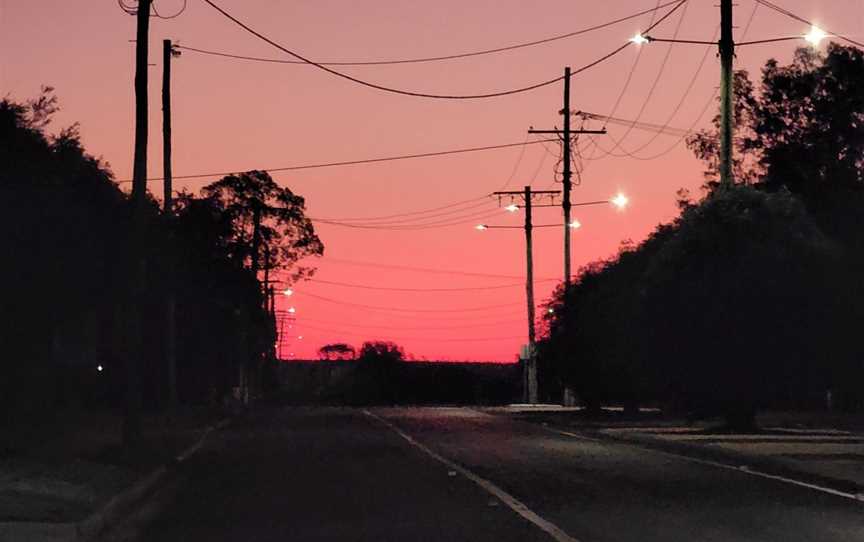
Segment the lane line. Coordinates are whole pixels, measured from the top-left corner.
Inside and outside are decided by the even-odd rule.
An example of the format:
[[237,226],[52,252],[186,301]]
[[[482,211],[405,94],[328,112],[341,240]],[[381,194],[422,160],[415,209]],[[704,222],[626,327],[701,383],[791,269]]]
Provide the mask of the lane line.
[[384,418],[364,408],[363,413],[380,422],[389,428],[413,446],[452,470],[457,472],[500,500],[519,515],[530,522],[549,535],[557,542],[579,542],[579,540],[572,537],[554,524],[537,514],[516,498],[489,481],[475,474],[466,468],[445,458],[419,442],[395,425]]
[[752,469],[746,466],[736,466],[715,461],[697,458],[678,453],[642,446],[637,442],[626,440],[618,440],[613,438],[609,440],[594,438],[562,430],[544,427],[548,431],[573,438],[594,442],[614,444],[614,443],[627,444],[658,454],[671,457],[690,462],[723,469],[789,484],[859,502],[864,501],[864,494],[856,494],[842,491],[831,488],[757,470]]

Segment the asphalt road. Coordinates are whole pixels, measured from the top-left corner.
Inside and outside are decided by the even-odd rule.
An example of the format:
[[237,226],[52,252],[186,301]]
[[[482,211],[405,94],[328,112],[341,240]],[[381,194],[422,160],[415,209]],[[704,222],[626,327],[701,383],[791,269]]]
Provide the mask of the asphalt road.
[[272,408],[259,412],[211,436],[204,448],[175,473],[174,481],[157,494],[147,514],[143,513],[134,538],[150,541],[459,541],[732,541],[864,541],[864,504],[784,483],[691,462],[625,444],[595,441],[556,434],[539,426],[467,409],[354,409]]

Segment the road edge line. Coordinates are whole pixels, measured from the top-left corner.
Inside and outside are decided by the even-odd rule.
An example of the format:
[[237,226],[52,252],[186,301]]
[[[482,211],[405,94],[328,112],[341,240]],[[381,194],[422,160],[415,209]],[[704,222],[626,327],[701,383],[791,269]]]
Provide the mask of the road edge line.
[[682,453],[678,453],[642,445],[638,440],[608,436],[604,438],[597,438],[548,427],[543,427],[549,431],[568,437],[600,443],[609,443],[614,442],[631,445],[644,450],[690,462],[750,475],[801,487],[854,501],[858,503],[864,502],[864,497],[851,493],[779,475],[772,474],[744,466],[737,466],[716,461],[689,456]]
[[406,433],[394,424],[382,417],[366,409],[362,409],[365,415],[385,425],[413,446],[449,468],[457,472],[500,500],[520,516],[530,522],[553,538],[557,542],[580,542],[579,540],[571,536],[554,524],[533,511],[515,497],[511,495],[491,482],[475,474],[466,468],[438,454]]

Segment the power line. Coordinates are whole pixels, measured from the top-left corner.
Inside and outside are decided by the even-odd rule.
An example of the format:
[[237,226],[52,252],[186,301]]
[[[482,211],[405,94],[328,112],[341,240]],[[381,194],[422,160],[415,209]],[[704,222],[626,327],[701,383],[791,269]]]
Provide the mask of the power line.
[[515,177],[521,164],[525,154],[525,151],[529,142],[530,134],[526,134],[526,138],[524,143],[521,148],[520,153],[514,166],[511,171],[510,175],[506,181],[499,189],[499,191],[509,186]]
[[[383,291],[406,292],[424,292],[428,293],[457,292],[504,289],[516,287],[524,288],[524,283],[512,283],[500,285],[485,286],[465,287],[439,288],[414,288],[386,287],[348,283],[311,278],[308,282],[347,287]],[[543,279],[535,282],[550,282],[555,279]]]
[[[658,4],[655,8],[649,9],[607,22],[567,33],[528,42],[471,52],[439,56],[391,60],[361,61],[327,61],[317,62],[322,66],[376,66],[434,62],[460,59],[510,51],[544,44],[592,32],[619,24],[659,10],[677,3],[680,0],[673,0],[662,4]],[[182,49],[203,54],[234,59],[270,63],[309,65],[307,61],[267,58],[243,55],[209,50],[186,46],[177,46]]]
[[[463,315],[456,315],[448,313],[437,314],[431,313],[425,314],[403,313],[383,311],[376,311],[369,309],[362,309],[346,307],[346,310],[365,310],[363,320],[375,316],[383,316],[391,318],[402,318],[412,322],[416,321],[421,317],[423,322],[451,323],[461,321],[466,321],[471,322],[492,315],[477,314]],[[495,312],[494,317],[515,317],[523,315],[525,311],[511,311],[504,310]],[[285,311],[277,309],[276,314],[285,317]],[[295,312],[291,317],[297,316]],[[296,319],[297,322],[303,319]]]
[[[566,76],[559,76],[548,80],[522,87],[501,91],[479,94],[457,95],[436,94],[399,89],[374,83],[343,73],[311,60],[283,46],[250,27],[217,5],[211,0],[202,0],[221,14],[254,36],[276,48],[306,63],[333,75],[363,86],[390,93],[408,96],[435,99],[450,99],[455,100],[482,99],[506,96],[532,91],[561,81]],[[616,55],[629,46],[631,42],[629,40],[622,45],[598,59],[571,72],[571,77],[595,66]],[[644,31],[648,32],[663,21],[689,0],[681,0],[656,23]]]
[[[352,327],[376,329],[395,329],[405,331],[442,331],[458,329],[488,327],[492,327],[506,324],[521,323],[522,319],[512,319],[508,320],[496,320],[473,324],[461,324],[449,326],[407,326],[379,325],[351,322]],[[311,321],[318,324],[342,326],[346,322],[337,322],[329,320],[322,320],[305,316],[296,323],[297,327],[302,327],[306,321]]]
[[[609,117],[615,115],[620,104],[631,82],[633,76],[639,63],[644,50],[644,48],[640,48],[637,53],[636,57],[633,62],[624,84],[610,112]],[[653,13],[649,25],[653,24],[655,14]],[[658,1],[659,6],[659,0]]]
[[[703,55],[693,75],[684,92],[678,102],[664,122],[650,139],[632,151],[626,151],[623,147],[619,147],[625,152],[627,156],[639,159],[638,153],[650,146],[662,133],[666,133],[669,126],[687,100],[705,65],[713,46],[707,46]],[[683,131],[678,136],[684,138],[691,132]],[[636,128],[638,117],[632,126]],[[719,30],[719,26],[714,36],[715,40]],[[701,114],[699,118],[701,121]]]
[[[500,144],[420,153],[354,160],[318,163],[270,168],[258,168],[256,169],[273,172],[295,171],[313,169],[394,161],[410,159],[434,157],[509,148],[538,143],[545,141],[556,141],[554,138],[534,141]],[[235,174],[241,171],[248,171],[248,169],[240,170],[183,175],[173,175],[172,179],[194,179],[225,176]],[[163,177],[151,177],[146,181],[162,181]],[[132,179],[124,179],[116,182],[120,184],[131,183]]]
[[[524,337],[519,336],[468,338],[446,338],[401,336],[396,334],[392,334],[382,333],[383,336],[392,338],[397,341],[454,342],[482,342],[512,340],[522,340]],[[354,331],[337,330],[306,325],[308,328],[321,333],[325,333],[337,335],[347,335],[370,338],[370,333],[361,333]]]
[[153,12],[156,17],[164,20],[168,20],[177,18],[185,12],[187,8],[187,0],[183,0],[183,5],[178,11],[171,15],[162,15],[157,11],[155,3],[151,4],[151,8]]
[[[652,98],[661,79],[664,73],[674,45],[670,42],[656,76],[645,98],[635,119],[636,123],[640,120]],[[616,148],[620,149],[624,155],[631,156],[631,153],[626,150],[622,145],[633,129],[631,125],[619,140],[610,134],[609,136],[614,145],[613,150]],[[688,3],[681,12],[681,15],[675,28],[672,40],[676,39],[679,34],[686,16]]]
[[445,205],[421,210],[374,217],[351,217],[343,218],[325,217],[320,219],[325,220],[329,220],[349,222],[350,221],[376,221],[402,217],[420,215],[436,211],[454,208],[466,204],[476,202],[480,200],[486,200],[488,196],[487,195],[460,201]]
[[505,275],[442,269],[415,267],[367,262],[357,261],[346,259],[327,257],[325,261],[339,264],[387,269],[414,272],[468,276],[487,278],[499,278],[504,279],[525,280],[524,276]]
[[520,302],[500,304],[478,307],[451,309],[413,309],[379,306],[354,303],[338,300],[304,291],[299,291],[294,294],[299,295],[323,301],[341,305],[371,310],[390,312],[425,313],[449,313],[476,312],[515,306],[523,304]]
[[[778,5],[766,0],[755,0],[757,3],[795,20],[811,26],[817,26],[812,22]],[[841,39],[856,46],[864,48],[864,43],[852,39],[848,37],[831,31],[826,29],[825,31],[830,35]]]
[[[680,136],[668,147],[652,155],[646,156],[642,156],[630,155],[631,158],[642,161],[651,161],[662,157],[668,154],[674,150],[685,140],[687,136],[695,132],[695,128],[701,121],[719,92],[715,89],[708,98],[703,107],[691,124],[686,130],[676,129],[681,131]],[[589,160],[596,160],[608,155],[617,156],[610,150],[604,149],[596,139],[589,136],[590,143],[598,150],[604,153],[604,155],[596,158],[593,152],[592,156],[587,158]],[[755,3],[747,22],[739,38],[743,40],[749,32],[757,11],[759,4]],[[637,123],[643,126],[653,126],[648,123]],[[662,128],[665,134],[668,128],[668,125]],[[701,69],[701,64],[694,78]],[[671,117],[666,121],[671,123]],[[710,49],[706,49],[706,56]],[[705,60],[705,56],[703,56],[703,64]],[[594,116],[589,113],[588,116]],[[692,86],[693,80],[690,81]]]
[[[187,0],[183,0],[183,6],[174,14],[165,16],[160,14],[157,9],[155,3],[151,3],[150,8],[152,14],[149,16],[154,16],[161,19],[168,20],[176,18],[186,11],[187,7]],[[124,0],[117,0],[118,6],[125,12],[130,15],[136,15],[138,9],[137,5],[128,3]]]
[[495,216],[500,214],[500,210],[498,209],[491,212],[487,211],[454,217],[444,220],[422,223],[398,225],[385,225],[346,223],[335,221],[312,219],[313,222],[357,229],[385,230],[394,231],[407,231],[427,229],[435,229],[457,225],[464,224],[478,220]]
[[489,210],[489,205],[493,203],[487,198],[482,198],[481,202],[479,197],[468,201],[472,204],[463,203],[457,205],[445,206],[450,208],[439,212],[430,214],[426,213],[405,213],[400,217],[384,219],[347,219],[328,217],[310,217],[310,220],[317,221],[326,221],[330,223],[339,223],[348,225],[353,224],[363,227],[372,227],[379,226],[398,225],[416,221],[421,221],[461,213],[482,207],[488,207],[484,212]]

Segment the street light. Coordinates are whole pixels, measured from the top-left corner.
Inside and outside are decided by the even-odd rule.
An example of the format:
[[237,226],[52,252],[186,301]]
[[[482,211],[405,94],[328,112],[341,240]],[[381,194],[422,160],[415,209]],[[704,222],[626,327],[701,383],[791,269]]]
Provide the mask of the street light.
[[294,295],[292,294],[294,293],[292,289],[288,288],[289,289],[285,289],[282,293],[287,297],[288,296]]
[[818,27],[813,25],[810,30],[807,34],[803,36],[805,40],[809,43],[814,47],[818,47],[822,40],[829,36],[828,34]]
[[484,224],[479,224],[475,226],[475,228],[476,230],[481,231],[488,229],[488,226]]
[[574,220],[570,222],[569,227],[572,229],[577,229],[581,227],[581,223],[576,219],[574,219]]
[[288,309],[288,312],[292,314],[296,313],[296,309],[293,306]]
[[615,197],[609,201],[620,210],[626,208],[629,203],[629,198],[624,194],[619,192]]
[[504,209],[509,212],[516,212],[519,210],[519,206],[515,204],[511,204],[507,206]]
[[640,45],[648,43],[651,41],[649,37],[644,36],[640,33],[636,34],[636,35],[629,39],[629,41],[637,45]]

